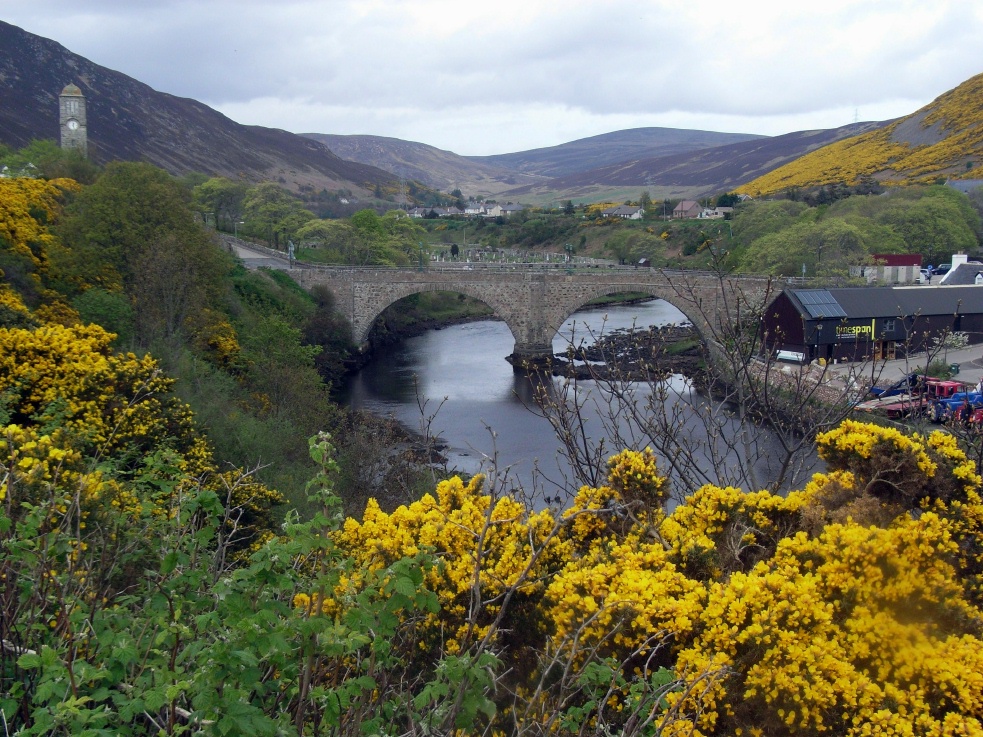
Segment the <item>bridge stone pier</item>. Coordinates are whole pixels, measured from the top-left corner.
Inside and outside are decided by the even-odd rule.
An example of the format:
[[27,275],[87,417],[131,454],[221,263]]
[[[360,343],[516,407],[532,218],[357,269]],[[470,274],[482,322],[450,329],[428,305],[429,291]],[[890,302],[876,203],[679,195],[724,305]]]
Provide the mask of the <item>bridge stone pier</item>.
[[354,341],[364,348],[374,321],[385,308],[405,297],[426,291],[449,291],[463,294],[486,303],[508,326],[515,340],[512,362],[518,365],[536,363],[553,356],[552,338],[567,318],[591,299],[616,292],[641,292],[670,302],[686,315],[706,342],[712,342],[724,321],[734,320],[751,306],[758,307],[769,295],[769,281],[761,278],[722,277],[711,273],[624,267],[601,267],[497,266],[475,265],[471,268],[360,268],[356,267],[292,268],[287,272],[306,289],[322,284],[334,294],[337,309],[352,323]]

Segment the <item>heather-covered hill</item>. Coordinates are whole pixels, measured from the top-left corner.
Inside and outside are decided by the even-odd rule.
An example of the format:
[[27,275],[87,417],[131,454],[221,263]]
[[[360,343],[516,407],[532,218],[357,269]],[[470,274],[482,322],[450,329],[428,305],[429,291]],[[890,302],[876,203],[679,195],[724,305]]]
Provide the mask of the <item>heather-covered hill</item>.
[[805,188],[839,183],[852,184],[865,175],[873,177],[885,184],[931,183],[941,178],[976,178],[983,153],[983,73],[973,77],[914,113],[883,128],[831,144],[745,184],[740,190],[753,196],[770,194],[792,188]]
[[729,191],[750,178],[770,170],[782,162],[793,160],[832,142],[885,124],[881,123],[860,123],[829,130],[802,131],[774,137],[760,138],[697,151],[653,158],[635,159],[584,172],[574,173],[551,181],[550,186],[559,189],[577,188],[593,184],[614,187],[624,186],[677,187],[697,188],[709,193]]
[[555,146],[508,154],[468,158],[473,161],[527,173],[555,178],[630,161],[682,154],[713,148],[737,142],[755,140],[763,137],[757,135],[651,127],[617,131],[581,139]]
[[322,143],[333,152],[345,159],[377,167],[407,180],[417,180],[430,187],[447,193],[457,189],[470,196],[493,196],[515,187],[547,181],[546,177],[523,173],[474,161],[466,157],[425,144],[388,137],[369,135],[340,135],[320,133],[305,133],[305,137]]
[[341,159],[318,142],[281,130],[241,125],[197,101],[160,92],[125,75],[96,64],[57,43],[0,21],[0,143],[16,148],[24,147],[33,139],[58,139],[58,95],[69,82],[79,86],[87,103],[89,155],[98,164],[117,159],[150,162],[178,176],[192,171],[254,181],[276,180],[289,187],[309,185],[317,188],[367,190],[378,185],[395,190],[394,176],[374,167]]

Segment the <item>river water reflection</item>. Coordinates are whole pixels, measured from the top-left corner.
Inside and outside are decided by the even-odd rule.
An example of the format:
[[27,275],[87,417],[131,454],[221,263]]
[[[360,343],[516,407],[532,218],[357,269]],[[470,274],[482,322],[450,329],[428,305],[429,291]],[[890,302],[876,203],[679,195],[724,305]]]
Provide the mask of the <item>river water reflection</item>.
[[[381,354],[352,378],[343,391],[341,399],[354,409],[365,409],[382,416],[392,416],[409,429],[419,431],[424,418],[434,416],[429,431],[449,445],[445,452],[451,467],[466,473],[489,472],[489,459],[496,456],[498,469],[508,469],[510,480],[530,492],[536,484],[548,493],[571,477],[566,463],[558,456],[559,444],[548,421],[530,411],[535,390],[529,378],[516,372],[504,358],[512,352],[514,339],[504,322],[488,320],[453,326],[408,339]],[[570,343],[593,342],[591,336],[621,328],[657,326],[687,323],[683,314],[663,300],[580,311],[567,321],[554,339],[554,352],[564,352]]]

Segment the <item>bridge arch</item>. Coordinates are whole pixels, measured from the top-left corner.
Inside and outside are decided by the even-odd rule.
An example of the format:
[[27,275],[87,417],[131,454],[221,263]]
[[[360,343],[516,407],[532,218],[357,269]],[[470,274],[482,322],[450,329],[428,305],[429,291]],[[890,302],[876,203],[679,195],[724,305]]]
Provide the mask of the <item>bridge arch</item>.
[[357,345],[366,345],[372,329],[376,320],[386,309],[400,300],[417,294],[440,291],[461,294],[481,302],[491,308],[495,316],[504,321],[516,341],[520,340],[522,327],[512,313],[511,305],[502,299],[500,291],[487,285],[471,283],[438,284],[428,283],[403,283],[386,290],[376,298],[366,302],[359,311],[357,325],[353,324],[353,337]]
[[698,315],[688,314],[693,306],[681,299],[670,289],[652,285],[636,284],[629,287],[598,286],[583,290],[568,301],[558,303],[555,310],[546,315],[547,331],[552,330],[554,335],[569,317],[592,300],[614,293],[629,292],[642,294],[665,301],[680,311],[684,316],[694,327],[702,340],[706,341],[701,320]]

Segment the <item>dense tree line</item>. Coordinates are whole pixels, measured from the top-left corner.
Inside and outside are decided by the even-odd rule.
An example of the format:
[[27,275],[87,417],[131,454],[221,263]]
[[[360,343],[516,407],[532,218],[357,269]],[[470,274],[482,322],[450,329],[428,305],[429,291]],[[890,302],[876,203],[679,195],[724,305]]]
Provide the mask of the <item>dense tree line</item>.
[[734,243],[729,262],[741,270],[792,276],[800,274],[804,264],[808,275],[846,274],[849,266],[870,262],[874,254],[914,253],[922,255],[924,264],[948,262],[955,252],[976,252],[979,247],[980,217],[968,198],[957,190],[943,186],[895,189],[880,195],[853,196],[817,206],[794,200],[763,201],[739,208],[733,220]]

